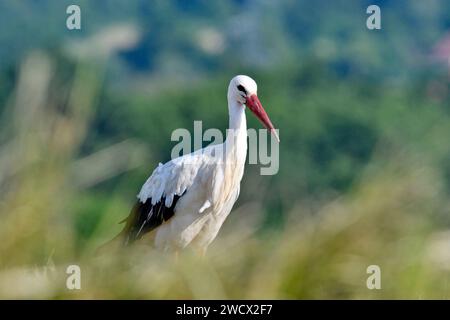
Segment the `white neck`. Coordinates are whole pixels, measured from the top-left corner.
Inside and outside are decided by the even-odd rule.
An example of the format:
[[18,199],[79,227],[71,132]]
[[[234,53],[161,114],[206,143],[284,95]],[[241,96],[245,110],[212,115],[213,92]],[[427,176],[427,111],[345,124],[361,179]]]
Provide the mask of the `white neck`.
[[242,129],[246,131],[247,128],[246,125],[245,106],[242,105],[237,102],[229,102],[229,129],[236,130],[242,130]]
[[237,164],[244,166],[247,152],[247,128],[245,112],[245,107],[237,102],[229,99],[228,103],[229,111],[229,131],[228,129],[225,145],[227,149],[227,158],[232,161],[236,161]]

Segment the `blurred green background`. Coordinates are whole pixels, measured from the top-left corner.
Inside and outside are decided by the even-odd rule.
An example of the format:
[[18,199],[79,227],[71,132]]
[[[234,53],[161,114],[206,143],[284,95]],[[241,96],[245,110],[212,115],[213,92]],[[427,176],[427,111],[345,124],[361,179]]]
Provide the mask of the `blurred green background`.
[[[131,1],[99,0],[93,1],[1,0],[0,7],[0,298],[325,298],[450,298],[450,217],[448,196],[450,192],[450,94],[450,2],[444,0],[418,1],[292,1],[239,0],[229,1]],[[238,202],[204,260],[187,251],[176,264],[172,258],[144,246],[100,256],[94,250],[122,229],[118,222],[126,217],[141,186],[156,165],[170,159],[172,131],[177,128],[193,129],[193,120],[203,120],[203,128],[227,128],[226,89],[229,81],[235,74],[248,74],[257,81],[260,99],[280,133],[280,170],[276,176],[260,176],[259,165],[247,165]],[[71,291],[66,288],[66,267],[70,264],[82,265],[82,290]],[[66,7],[72,3],[81,6],[81,30],[66,29]],[[382,268],[382,290],[368,290],[366,267],[375,264]],[[368,30],[366,8],[373,3],[381,7],[382,30]],[[260,123],[249,115],[249,127],[260,128]]]

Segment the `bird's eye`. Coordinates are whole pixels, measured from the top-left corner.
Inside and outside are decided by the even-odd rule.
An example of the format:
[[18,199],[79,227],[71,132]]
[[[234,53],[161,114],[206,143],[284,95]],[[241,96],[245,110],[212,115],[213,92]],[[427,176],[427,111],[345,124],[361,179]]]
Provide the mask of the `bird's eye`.
[[238,84],[237,89],[245,94],[247,94],[247,92],[245,88],[241,85],[239,85]]

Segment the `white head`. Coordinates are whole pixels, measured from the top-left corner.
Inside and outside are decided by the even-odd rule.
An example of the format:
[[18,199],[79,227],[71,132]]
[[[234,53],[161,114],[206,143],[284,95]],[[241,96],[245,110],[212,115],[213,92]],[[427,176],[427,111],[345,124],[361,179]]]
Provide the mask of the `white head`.
[[251,78],[247,76],[243,75],[238,75],[231,79],[228,89],[228,99],[237,101],[238,103],[242,105],[246,103],[246,97],[253,94],[257,95],[257,85],[255,81]]
[[[255,115],[261,122],[277,139],[279,142],[279,138],[277,133],[262,105],[257,95],[257,85],[255,81],[251,78],[247,76],[243,75],[238,75],[231,79],[228,89],[228,101],[231,102],[230,106],[237,106],[239,108],[247,106]],[[237,101],[237,104],[233,103]]]

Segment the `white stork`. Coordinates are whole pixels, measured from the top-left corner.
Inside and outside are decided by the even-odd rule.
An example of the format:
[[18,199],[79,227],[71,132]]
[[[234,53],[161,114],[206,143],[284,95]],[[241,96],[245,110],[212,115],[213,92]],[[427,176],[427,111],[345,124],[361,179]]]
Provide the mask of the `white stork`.
[[257,86],[254,80],[247,76],[239,75],[231,80],[228,89],[229,129],[224,144],[211,145],[205,148],[174,159],[157,167],[141,188],[137,202],[126,220],[126,225],[119,235],[125,245],[129,244],[147,234],[151,235],[151,240],[156,248],[165,251],[177,251],[189,246],[203,253],[216,236],[238,197],[247,153],[247,128],[245,112],[245,105],[250,109],[268,130],[279,140],[278,135],[257,96]]

